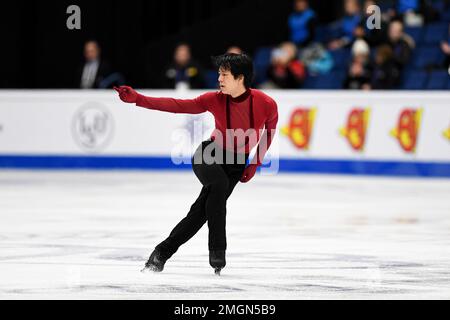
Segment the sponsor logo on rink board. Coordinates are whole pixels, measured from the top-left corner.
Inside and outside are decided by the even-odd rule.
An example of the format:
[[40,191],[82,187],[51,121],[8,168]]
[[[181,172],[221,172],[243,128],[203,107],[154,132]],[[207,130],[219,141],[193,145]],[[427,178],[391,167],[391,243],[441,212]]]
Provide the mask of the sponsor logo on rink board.
[[73,117],[72,124],[72,135],[75,141],[80,147],[83,150],[92,153],[99,152],[105,149],[108,145],[113,137],[114,125],[113,117],[106,107],[102,104],[97,102],[88,102],[79,108]]
[[398,119],[396,127],[391,130],[391,135],[396,138],[401,148],[407,153],[415,153],[417,145],[421,121],[422,117],[423,109],[416,109],[408,108],[403,110],[402,110]]
[[349,144],[352,149],[359,152],[363,152],[366,140],[366,135],[369,121],[370,113],[370,109],[359,108],[355,108],[350,111],[347,118],[347,122],[344,127],[339,130],[341,136],[345,137]]
[[449,142],[450,140],[450,124],[449,126],[445,131],[444,129],[443,134],[444,138],[446,138]]
[[289,123],[281,129],[282,134],[288,137],[295,147],[299,149],[308,150],[310,146],[314,124],[316,118],[317,108],[296,108],[292,113],[290,117]]

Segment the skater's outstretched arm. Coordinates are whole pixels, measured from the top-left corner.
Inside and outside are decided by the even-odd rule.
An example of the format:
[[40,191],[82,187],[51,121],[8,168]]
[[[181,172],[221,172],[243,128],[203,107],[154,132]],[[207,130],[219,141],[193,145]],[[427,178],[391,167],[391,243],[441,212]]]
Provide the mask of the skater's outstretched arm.
[[206,94],[194,99],[186,99],[160,98],[148,97],[140,94],[130,87],[126,86],[119,87],[113,87],[119,94],[121,100],[127,103],[135,103],[137,106],[149,109],[173,113],[198,114],[208,111],[207,102],[207,98],[208,94]]
[[274,105],[269,108],[269,115],[268,119],[265,124],[265,128],[262,136],[258,144],[256,153],[254,157],[247,168],[245,169],[240,181],[243,183],[245,183],[251,180],[255,174],[258,167],[262,165],[265,156],[273,140],[274,136],[276,132],[276,128],[278,120],[278,116],[277,107],[275,103]]

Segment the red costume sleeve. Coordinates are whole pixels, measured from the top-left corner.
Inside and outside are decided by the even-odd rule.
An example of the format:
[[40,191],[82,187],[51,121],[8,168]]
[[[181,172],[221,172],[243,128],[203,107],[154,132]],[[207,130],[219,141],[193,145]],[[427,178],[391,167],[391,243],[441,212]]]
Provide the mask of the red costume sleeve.
[[207,93],[194,99],[184,99],[162,98],[157,98],[144,96],[139,94],[136,101],[136,105],[147,109],[156,110],[172,113],[199,114],[208,111],[208,105],[211,99],[211,93]]
[[274,136],[276,132],[276,128],[278,120],[278,115],[277,106],[275,102],[269,106],[269,114],[265,123],[265,128],[262,135],[257,148],[256,154],[252,160],[251,164],[256,164],[259,166],[261,166],[264,158],[273,140]]

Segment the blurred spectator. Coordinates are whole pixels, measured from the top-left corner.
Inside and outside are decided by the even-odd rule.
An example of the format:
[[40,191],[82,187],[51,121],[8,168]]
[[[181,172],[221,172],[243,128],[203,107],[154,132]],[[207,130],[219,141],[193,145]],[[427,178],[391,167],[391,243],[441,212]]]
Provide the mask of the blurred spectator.
[[416,27],[424,25],[424,20],[421,11],[421,0],[396,0],[393,7],[390,12],[391,19],[398,19],[404,22],[407,26]]
[[371,80],[370,88],[377,90],[384,90],[393,89],[399,84],[400,76],[400,72],[394,59],[393,49],[388,45],[381,45],[377,50],[375,58]]
[[369,29],[367,23],[368,19],[372,14],[371,10],[368,13],[368,9],[370,6],[377,5],[376,1],[370,0],[366,0],[364,3],[363,10],[364,18],[361,22],[359,26],[355,27],[354,36],[359,39],[364,39],[371,47],[375,47],[387,41],[387,24],[385,19],[381,19],[380,29],[375,28],[373,29]]
[[449,71],[450,72],[450,42],[447,41],[442,43],[441,47],[446,56],[445,62],[445,66]]
[[316,18],[316,14],[309,6],[308,0],[294,0],[294,11],[289,17],[288,22],[291,36],[290,37],[291,41],[300,47],[304,47],[313,41],[315,34]]
[[177,46],[174,53],[174,61],[167,69],[165,73],[166,87],[174,89],[199,89],[205,87],[204,75],[202,67],[191,57],[191,49],[189,45],[185,43],[182,43]]
[[371,74],[370,65],[370,49],[368,44],[364,40],[360,39],[356,40],[352,48],[353,58],[344,84],[344,88],[349,89],[370,89]]
[[362,20],[361,9],[358,0],[345,0],[344,8],[345,12],[345,15],[343,19],[339,21],[337,26],[338,30],[337,38],[332,40],[329,44],[329,50],[335,50],[344,47],[352,43],[355,37],[355,32],[357,28],[360,24]]
[[[322,44],[318,43],[314,43],[301,51],[300,61],[307,67],[309,74],[314,75],[322,74],[326,74],[331,71],[334,65],[334,60],[330,53],[326,50]],[[337,63],[341,63],[341,61],[337,61]]]
[[77,83],[77,87],[84,89],[103,88],[108,87],[102,83],[107,77],[111,75],[111,69],[108,63],[101,59],[101,49],[97,41],[89,41],[85,43],[84,50],[84,57],[85,61],[83,65],[79,68],[78,72]]
[[236,46],[232,46],[227,49],[226,53],[235,54],[242,54],[243,52],[243,51],[240,47]]
[[271,64],[268,71],[269,82],[263,85],[264,88],[269,88],[292,89],[300,87],[306,75],[303,63],[298,60],[297,55],[297,49],[294,43],[286,42],[273,50],[271,56]]
[[364,66],[368,66],[370,62],[370,48],[366,41],[361,39],[357,39],[354,43],[352,47],[352,54],[353,60],[356,60],[361,62]]
[[445,55],[444,67],[449,71],[449,75],[450,73],[450,29],[449,31],[449,36],[447,40],[442,42],[441,43],[441,49]]
[[393,51],[393,58],[399,68],[403,68],[406,64],[407,65],[411,57],[412,51],[415,46],[414,40],[408,35],[404,33],[403,23],[399,20],[395,20],[390,23],[388,31],[388,43]]
[[365,69],[363,65],[360,61],[354,60],[352,62],[344,84],[344,88],[347,89],[358,90],[362,89],[367,90],[371,88],[370,83],[371,79],[369,71]]
[[393,9],[391,10],[391,14],[392,18],[400,19],[406,26],[411,27],[416,27],[423,26],[424,23],[428,23],[437,19],[438,19],[439,15],[437,11],[433,7],[430,1],[424,0],[397,0],[394,5]]

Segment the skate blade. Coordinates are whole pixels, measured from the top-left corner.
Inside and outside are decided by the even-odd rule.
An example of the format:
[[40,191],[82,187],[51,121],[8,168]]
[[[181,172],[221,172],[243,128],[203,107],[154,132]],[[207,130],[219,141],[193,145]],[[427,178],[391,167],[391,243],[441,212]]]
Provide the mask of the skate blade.
[[215,269],[215,271],[214,271],[217,276],[220,276],[221,274],[221,269]]
[[151,270],[149,268],[145,267],[139,272],[144,273],[149,273]]
[[145,268],[141,270],[141,273],[148,273],[152,272],[155,273],[159,273],[163,271],[161,270],[160,270],[155,267],[143,267]]

